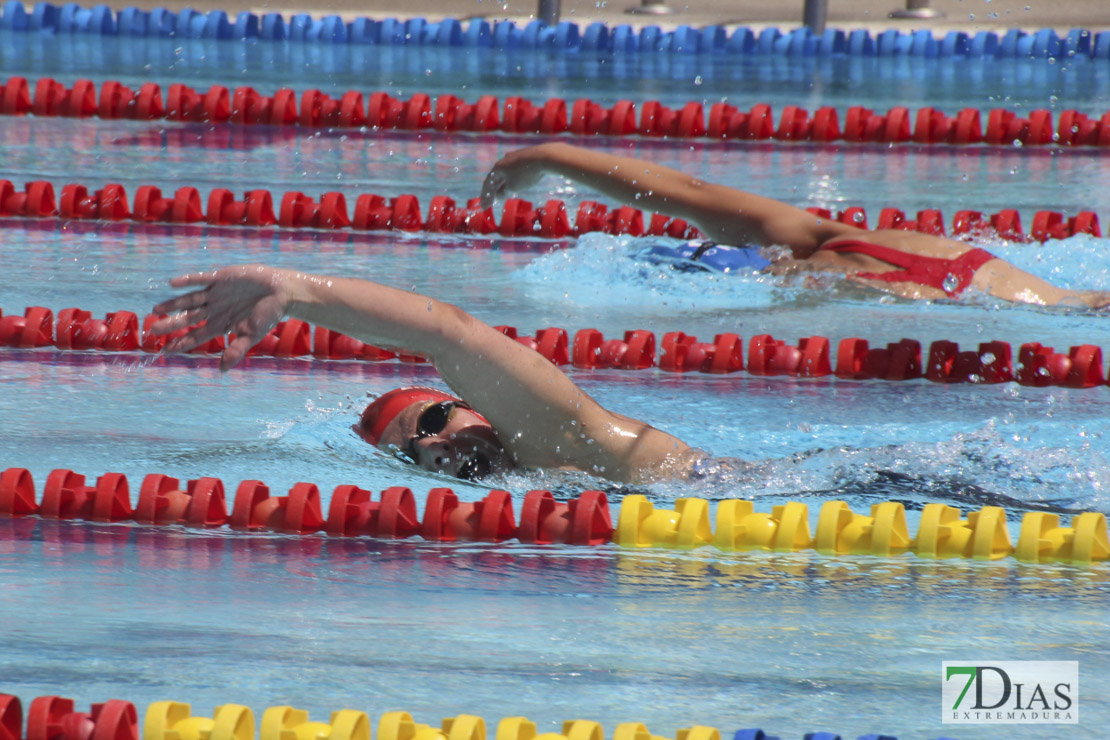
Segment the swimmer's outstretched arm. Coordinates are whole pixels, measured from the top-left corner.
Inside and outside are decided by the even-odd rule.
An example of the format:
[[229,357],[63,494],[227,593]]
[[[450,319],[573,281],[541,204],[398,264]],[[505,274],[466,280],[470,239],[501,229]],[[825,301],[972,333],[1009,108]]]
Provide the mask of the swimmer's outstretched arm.
[[561,466],[601,472],[611,479],[636,480],[666,474],[688,445],[648,425],[605,410],[547,359],[457,307],[428,297],[363,280],[309,274],[259,265],[246,265],[174,278],[172,287],[199,289],[155,305],[154,312],[169,314],[151,327],[156,334],[165,334],[202,321],[206,323],[167,345],[166,352],[184,352],[215,337],[235,333],[221,359],[221,371],[232,367],[285,316],[298,318],[354,337],[370,344],[418,353],[431,359],[450,387],[490,421],[504,444],[522,465],[532,467]]
[[534,184],[545,174],[556,174],[581,183],[624,203],[692,221],[711,240],[732,244],[784,245],[791,248],[799,259],[807,257],[824,242],[842,234],[849,227],[814,215],[779,201],[725,186],[707,182],[667,167],[632,158],[622,157],[555,141],[510,152],[495,164],[483,183],[482,204],[489,207],[494,200]]

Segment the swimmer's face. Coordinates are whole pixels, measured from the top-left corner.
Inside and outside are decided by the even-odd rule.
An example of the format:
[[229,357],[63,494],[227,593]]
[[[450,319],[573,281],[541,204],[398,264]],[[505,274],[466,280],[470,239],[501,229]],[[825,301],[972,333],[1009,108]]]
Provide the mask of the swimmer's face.
[[478,479],[492,473],[513,467],[511,459],[499,441],[493,428],[480,416],[465,406],[453,401],[434,402],[418,401],[403,409],[383,430],[378,447],[393,454],[402,455],[429,471],[443,473],[463,479]]

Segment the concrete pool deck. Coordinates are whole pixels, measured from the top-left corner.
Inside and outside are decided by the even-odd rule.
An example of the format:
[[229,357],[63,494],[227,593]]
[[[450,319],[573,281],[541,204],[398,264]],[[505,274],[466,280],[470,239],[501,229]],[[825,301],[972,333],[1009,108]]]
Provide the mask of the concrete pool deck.
[[[848,30],[863,28],[879,31],[891,28],[907,31],[927,28],[941,34],[950,30],[1003,32],[1011,28],[1032,29],[1050,28],[1065,32],[1075,27],[1095,31],[1110,30],[1110,1],[1098,0],[925,0],[933,9],[943,12],[943,17],[922,20],[889,18],[889,12],[904,8],[915,0],[828,0],[827,27]],[[484,18],[491,21],[507,19],[523,24],[535,17],[539,0],[406,0],[402,7],[394,0],[300,0],[296,2],[253,3],[230,0],[116,0],[108,4],[117,9],[129,6],[144,8],[165,7],[173,11],[188,7],[201,11],[221,9],[230,13],[248,10],[256,13],[277,12],[287,16],[306,12],[317,17],[334,14],[345,17],[396,18],[423,17],[429,20]],[[802,24],[803,0],[665,0],[665,5],[675,12],[664,15],[624,12],[651,0],[556,0],[561,2],[561,18],[584,25],[598,20],[611,26],[627,23],[636,26],[653,24],[668,28],[683,24],[698,27],[710,25],[793,28]]]

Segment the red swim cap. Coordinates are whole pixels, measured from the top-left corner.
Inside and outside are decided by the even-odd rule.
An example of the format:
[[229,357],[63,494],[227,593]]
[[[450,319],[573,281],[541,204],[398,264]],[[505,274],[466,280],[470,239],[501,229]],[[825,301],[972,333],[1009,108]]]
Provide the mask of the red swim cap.
[[370,403],[363,412],[359,424],[354,428],[364,440],[376,446],[389,423],[403,410],[414,403],[423,401],[427,402],[460,401],[456,397],[437,389],[426,387],[404,387],[387,392]]

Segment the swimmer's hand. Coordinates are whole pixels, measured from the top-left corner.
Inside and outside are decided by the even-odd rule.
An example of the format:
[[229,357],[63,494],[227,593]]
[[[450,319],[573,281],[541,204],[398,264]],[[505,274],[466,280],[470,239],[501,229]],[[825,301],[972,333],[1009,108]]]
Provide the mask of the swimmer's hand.
[[535,185],[545,173],[545,158],[548,145],[544,144],[513,151],[498,161],[487,175],[483,183],[481,197],[481,207],[486,208],[491,207],[496,200],[511,196],[511,194]]
[[193,327],[188,333],[169,342],[163,350],[168,353],[186,352],[216,337],[231,333],[235,335],[221,356],[220,369],[226,371],[241,361],[249,349],[259,342],[285,315],[291,296],[284,271],[260,265],[247,265],[220,269],[215,271],[189,274],[172,279],[169,284],[176,288],[203,286],[203,288],[160,303],[152,309],[155,314],[169,314],[153,324],[150,330],[157,335],[163,335],[187,327]]

